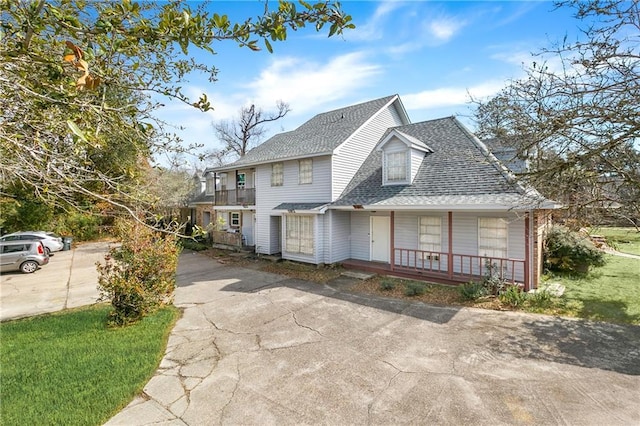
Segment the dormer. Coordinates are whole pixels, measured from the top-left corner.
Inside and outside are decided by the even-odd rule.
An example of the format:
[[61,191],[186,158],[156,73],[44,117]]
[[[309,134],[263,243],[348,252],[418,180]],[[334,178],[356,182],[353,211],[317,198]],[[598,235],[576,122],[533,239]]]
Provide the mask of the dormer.
[[408,185],[412,183],[423,160],[426,153],[433,152],[426,144],[414,137],[395,129],[389,132],[378,144],[375,149],[382,153],[382,185]]

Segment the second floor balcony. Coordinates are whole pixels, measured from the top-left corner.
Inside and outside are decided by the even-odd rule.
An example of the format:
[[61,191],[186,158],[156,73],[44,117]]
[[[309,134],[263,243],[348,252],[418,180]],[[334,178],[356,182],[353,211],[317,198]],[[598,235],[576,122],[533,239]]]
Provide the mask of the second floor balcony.
[[241,188],[243,189],[219,190],[215,191],[215,205],[255,205],[255,188]]

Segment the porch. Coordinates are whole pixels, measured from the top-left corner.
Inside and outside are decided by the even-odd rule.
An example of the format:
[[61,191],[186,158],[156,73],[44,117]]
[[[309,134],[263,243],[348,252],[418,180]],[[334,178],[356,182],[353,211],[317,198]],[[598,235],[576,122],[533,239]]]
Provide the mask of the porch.
[[441,252],[430,252],[412,249],[394,248],[390,263],[353,259],[348,259],[341,262],[344,267],[350,269],[357,269],[384,275],[392,275],[404,278],[431,281],[446,284],[458,284],[473,281],[478,281],[488,276],[498,277],[510,283],[523,285],[525,289],[529,289],[528,275],[526,271],[527,266],[525,259],[516,259],[500,258]]
[[209,231],[209,238],[213,245],[217,245],[226,246],[232,249],[240,250],[241,249],[247,247],[246,243],[246,239],[244,235],[239,232],[221,231]]

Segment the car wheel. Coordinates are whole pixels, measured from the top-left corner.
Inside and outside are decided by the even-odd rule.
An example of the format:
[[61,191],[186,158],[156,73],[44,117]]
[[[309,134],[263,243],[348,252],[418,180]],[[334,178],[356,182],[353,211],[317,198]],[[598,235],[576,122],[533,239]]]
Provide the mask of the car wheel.
[[34,261],[25,261],[25,262],[21,264],[20,268],[21,272],[26,273],[31,273],[35,272],[38,268],[38,263]]

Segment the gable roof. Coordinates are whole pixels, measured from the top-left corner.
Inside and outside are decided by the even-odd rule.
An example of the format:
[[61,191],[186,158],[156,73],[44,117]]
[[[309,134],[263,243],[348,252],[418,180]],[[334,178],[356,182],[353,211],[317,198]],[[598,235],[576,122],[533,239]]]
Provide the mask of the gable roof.
[[532,207],[549,200],[544,199],[534,190],[525,188],[516,182],[513,176],[487,149],[485,145],[481,142],[454,117],[448,117],[398,127],[388,130],[382,139],[395,129],[420,141],[434,151],[427,152],[412,183],[407,185],[382,186],[382,152],[374,149],[340,197],[332,206],[409,206],[417,208],[454,206],[497,207]]
[[[385,107],[399,99],[398,95],[393,95],[374,100],[334,110],[316,115],[293,131],[276,134],[265,142],[249,151],[246,155],[235,162],[224,166],[212,168],[208,170],[220,171],[260,164],[281,160],[324,155],[330,155],[356,131]],[[405,111],[398,112],[406,117]]]

